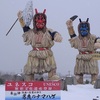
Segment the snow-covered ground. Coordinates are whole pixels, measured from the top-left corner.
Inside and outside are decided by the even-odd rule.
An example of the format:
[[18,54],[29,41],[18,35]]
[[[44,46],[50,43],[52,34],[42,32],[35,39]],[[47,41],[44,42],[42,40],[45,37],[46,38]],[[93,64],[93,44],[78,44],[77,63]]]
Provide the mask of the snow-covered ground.
[[0,85],[0,100],[5,100],[5,86],[4,85]]
[[[68,91],[65,91],[61,90],[61,100],[94,100],[92,99],[96,100],[100,100],[100,89],[95,89],[93,85],[89,84],[85,84],[87,85],[68,85],[67,87]],[[5,100],[5,86],[4,85],[0,85],[0,100]]]

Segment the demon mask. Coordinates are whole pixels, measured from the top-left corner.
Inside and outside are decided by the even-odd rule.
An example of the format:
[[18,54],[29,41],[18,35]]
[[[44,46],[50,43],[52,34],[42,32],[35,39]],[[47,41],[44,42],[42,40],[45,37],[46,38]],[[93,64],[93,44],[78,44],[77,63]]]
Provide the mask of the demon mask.
[[34,30],[37,31],[41,31],[45,32],[46,30],[46,19],[47,19],[45,14],[46,10],[45,8],[43,12],[44,13],[38,13],[37,9],[35,9],[35,14],[33,18],[33,22]]
[[80,22],[78,26],[78,30],[79,34],[83,37],[87,36],[90,32],[90,24],[88,22],[89,18],[88,17],[86,21],[81,21],[81,19],[79,19]]

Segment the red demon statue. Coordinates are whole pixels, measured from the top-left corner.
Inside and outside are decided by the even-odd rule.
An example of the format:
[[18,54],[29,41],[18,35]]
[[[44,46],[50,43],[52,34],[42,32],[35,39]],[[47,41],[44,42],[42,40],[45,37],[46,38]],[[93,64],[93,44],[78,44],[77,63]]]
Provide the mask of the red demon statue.
[[32,46],[32,50],[29,52],[28,56],[28,60],[25,66],[24,67],[25,80],[34,80],[34,74],[39,74],[48,73],[48,80],[58,80],[59,78],[60,77],[56,75],[56,69],[57,69],[55,61],[52,50],[51,49],[52,46],[54,46],[54,41],[56,42],[60,42],[62,41],[62,37],[61,36],[57,31],[53,31],[53,30],[46,27],[47,19],[47,17],[45,13],[46,11],[46,10],[45,8],[43,12],[41,12],[41,13],[36,10],[38,9],[35,9],[35,13],[32,19],[33,21],[33,29],[30,28],[25,21],[23,16],[23,12],[21,11],[18,12],[18,18],[20,23],[22,27],[24,32],[23,37],[24,41],[26,45],[30,45]]

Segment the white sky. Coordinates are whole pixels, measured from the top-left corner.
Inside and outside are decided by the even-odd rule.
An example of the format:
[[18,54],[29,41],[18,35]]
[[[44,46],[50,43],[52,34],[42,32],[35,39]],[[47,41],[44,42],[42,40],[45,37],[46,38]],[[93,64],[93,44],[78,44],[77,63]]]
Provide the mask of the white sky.
[[[45,8],[46,9],[47,21],[47,27],[59,32],[62,36],[63,38],[63,42],[61,43],[55,43],[54,47],[52,49],[54,53],[55,58],[57,65],[57,73],[60,73],[64,75],[68,74],[69,69],[73,75],[73,71],[75,64],[75,59],[78,52],[78,51],[72,48],[71,47],[68,41],[69,37],[68,31],[66,27],[66,20],[68,20],[71,16],[76,15],[78,15],[78,17],[74,22],[74,27],[77,35],[77,26],[79,22],[79,20],[77,19],[81,18],[82,20],[86,20],[88,17],[91,27],[91,33],[96,35],[97,37],[100,36],[100,0],[33,0],[33,9],[37,8],[39,10],[38,11],[42,12]],[[7,72],[9,72],[20,73],[27,61],[28,52],[32,49],[31,46],[25,46],[23,41],[22,34],[23,32],[19,23],[18,21],[16,24],[7,36],[6,35],[7,32],[10,28],[14,22],[17,18],[17,12],[24,9],[26,4],[28,0],[0,0],[0,71]],[[99,63],[99,67],[100,69],[100,65]]]
[[[100,100],[100,89],[95,89],[93,85],[89,84],[85,85],[68,85],[67,87],[68,91],[62,91],[61,89],[61,100],[67,100],[65,99],[70,100],[93,100],[94,99]],[[5,86],[4,85],[0,85],[0,100],[5,100],[5,94],[6,90],[5,92]],[[97,99],[97,95],[99,98]]]

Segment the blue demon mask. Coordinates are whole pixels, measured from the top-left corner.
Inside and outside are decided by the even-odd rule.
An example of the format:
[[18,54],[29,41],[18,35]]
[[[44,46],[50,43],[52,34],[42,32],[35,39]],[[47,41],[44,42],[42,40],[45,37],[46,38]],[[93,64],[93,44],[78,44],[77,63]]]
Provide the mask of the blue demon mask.
[[87,36],[90,32],[90,26],[88,22],[88,18],[87,21],[83,21],[83,23],[80,18],[79,21],[80,19],[80,24],[79,22],[78,28],[79,34],[83,37]]

